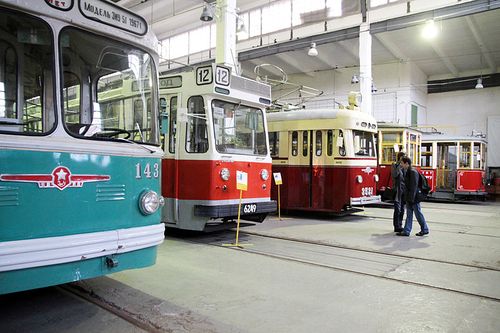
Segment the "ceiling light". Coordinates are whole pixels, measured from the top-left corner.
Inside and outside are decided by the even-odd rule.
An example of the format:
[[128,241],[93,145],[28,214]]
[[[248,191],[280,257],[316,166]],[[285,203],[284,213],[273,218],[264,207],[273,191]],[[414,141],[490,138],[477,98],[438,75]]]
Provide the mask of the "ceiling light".
[[351,79],[351,84],[355,84],[359,83],[359,79],[357,75],[355,74],[354,74]]
[[212,14],[208,4],[205,4],[201,15],[200,18],[200,20],[205,22],[212,21],[213,19],[213,14]]
[[311,41],[310,47],[308,51],[308,55],[314,57],[318,55],[318,50],[316,48],[316,43],[312,42]]
[[477,85],[476,83],[475,89],[480,89],[484,88],[483,84],[482,83],[482,78],[478,78],[477,81]]
[[425,25],[422,31],[422,37],[426,39],[432,39],[436,37],[438,33],[438,30],[436,25],[435,24],[434,20],[428,20],[425,24]]

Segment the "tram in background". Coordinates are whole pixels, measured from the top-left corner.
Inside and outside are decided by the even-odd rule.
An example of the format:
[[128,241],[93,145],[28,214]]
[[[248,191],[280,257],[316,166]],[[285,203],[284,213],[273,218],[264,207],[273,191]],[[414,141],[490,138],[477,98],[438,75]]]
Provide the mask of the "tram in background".
[[422,140],[422,155],[421,160],[422,172],[429,181],[431,192],[428,197],[432,199],[457,200],[472,199],[481,200],[485,200],[487,193],[485,189],[486,177],[486,155],[487,143],[485,139],[478,137],[471,137],[464,136],[460,137],[448,136],[437,134],[424,134]]
[[270,199],[270,186],[271,158],[269,153],[265,113],[264,108],[270,104],[270,87],[265,84],[231,74],[230,68],[215,64],[199,67],[194,70],[160,78],[160,92],[168,120],[168,133],[162,140],[165,153],[162,168],[162,172],[166,180],[162,185],[162,192],[166,202],[162,212],[162,219],[168,227],[199,231],[207,231],[232,226],[238,215],[240,192],[236,187],[237,171],[246,172],[248,179],[248,189],[242,193],[241,219],[256,222],[262,222],[268,213],[276,211],[276,202]]
[[[60,284],[154,264],[158,246],[164,239],[164,230],[159,209],[163,199],[159,196],[162,149],[159,140],[158,113],[157,40],[148,30],[144,19],[111,3],[99,1],[67,2],[38,1],[34,2],[0,1],[0,294]],[[126,84],[133,93],[125,94],[115,92],[123,89]]]
[[[342,215],[359,210],[353,207],[380,202],[380,196],[375,193],[378,180],[376,149],[374,138],[377,128],[376,120],[371,116],[358,110],[344,109],[300,109],[288,111],[272,112],[267,114],[271,153],[273,160],[273,172],[281,172],[283,185],[280,190],[281,208],[285,210],[300,210],[324,212]],[[277,199],[277,185],[272,186],[272,198]]]
[[378,122],[377,144],[378,154],[378,174],[380,178],[377,189],[377,193],[380,194],[383,200],[392,200],[394,195],[391,172],[391,165],[396,162],[396,157],[398,152],[402,151],[411,159],[413,167],[421,172],[420,164],[422,132],[415,128],[398,124],[381,122]]

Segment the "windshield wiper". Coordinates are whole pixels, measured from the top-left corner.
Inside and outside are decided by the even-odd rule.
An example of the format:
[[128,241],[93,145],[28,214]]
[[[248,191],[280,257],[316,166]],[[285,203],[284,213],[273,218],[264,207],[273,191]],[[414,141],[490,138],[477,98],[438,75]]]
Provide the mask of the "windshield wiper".
[[138,146],[146,150],[152,154],[153,153],[155,153],[155,150],[152,149],[147,147],[147,146],[142,145],[134,141],[128,139],[122,138],[114,138],[114,140],[122,141],[125,142],[133,144]]

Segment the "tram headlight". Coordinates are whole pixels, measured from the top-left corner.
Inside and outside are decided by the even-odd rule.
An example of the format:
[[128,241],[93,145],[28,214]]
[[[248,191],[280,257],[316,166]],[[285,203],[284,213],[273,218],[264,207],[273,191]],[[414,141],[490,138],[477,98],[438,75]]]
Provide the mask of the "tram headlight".
[[145,215],[149,215],[154,213],[164,204],[164,200],[162,196],[158,195],[155,191],[147,190],[142,193],[139,199],[139,207],[141,212]]
[[262,180],[266,181],[269,177],[269,174],[267,170],[266,169],[262,169],[260,172],[260,177],[261,175]]
[[375,182],[379,182],[379,177],[376,173],[374,176],[374,180]]
[[362,183],[363,181],[363,177],[361,175],[357,175],[356,178],[357,183]]
[[225,168],[223,168],[222,170],[221,168],[220,175],[221,179],[224,179],[222,180],[227,181],[230,177],[230,173],[229,169]]

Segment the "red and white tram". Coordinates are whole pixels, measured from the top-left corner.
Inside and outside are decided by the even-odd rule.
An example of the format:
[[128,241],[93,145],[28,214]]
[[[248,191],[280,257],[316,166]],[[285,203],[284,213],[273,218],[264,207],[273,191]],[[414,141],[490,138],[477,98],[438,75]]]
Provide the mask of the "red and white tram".
[[399,124],[379,122],[378,125],[377,144],[378,150],[378,174],[380,178],[378,184],[377,193],[381,194],[383,200],[392,200],[393,188],[391,173],[391,165],[396,162],[397,153],[401,151],[405,153],[412,161],[412,167],[420,171],[421,142],[422,138],[422,132],[415,128]]
[[[283,184],[280,190],[281,208],[285,210],[306,210],[342,214],[352,211],[354,206],[380,202],[380,197],[375,192],[378,176],[376,172],[377,162],[374,138],[377,126],[374,117],[360,111],[345,109],[301,109],[301,110],[274,112],[267,115],[269,131],[271,154],[273,158],[273,172],[281,172]],[[272,198],[277,199],[277,187],[273,184]]]
[[475,137],[454,137],[436,134],[424,134],[422,141],[422,155],[421,160],[422,172],[428,180],[431,191],[429,197],[435,199],[455,200],[466,199],[480,199],[484,200],[487,194],[485,187],[485,175],[487,142],[483,138]]
[[276,212],[276,202],[270,199],[271,181],[270,177],[271,165],[264,108],[270,105],[270,87],[256,81],[232,75],[229,68],[218,65],[207,65],[188,72],[160,78],[160,93],[168,120],[163,123],[162,130],[165,134],[163,140],[165,155],[162,166],[162,192],[165,202],[162,213],[162,219],[168,227],[190,230],[203,231],[233,225],[224,223],[237,219],[240,196],[240,191],[236,189],[236,171],[247,172],[248,186],[242,197],[241,219],[256,222],[262,222],[269,212]]

